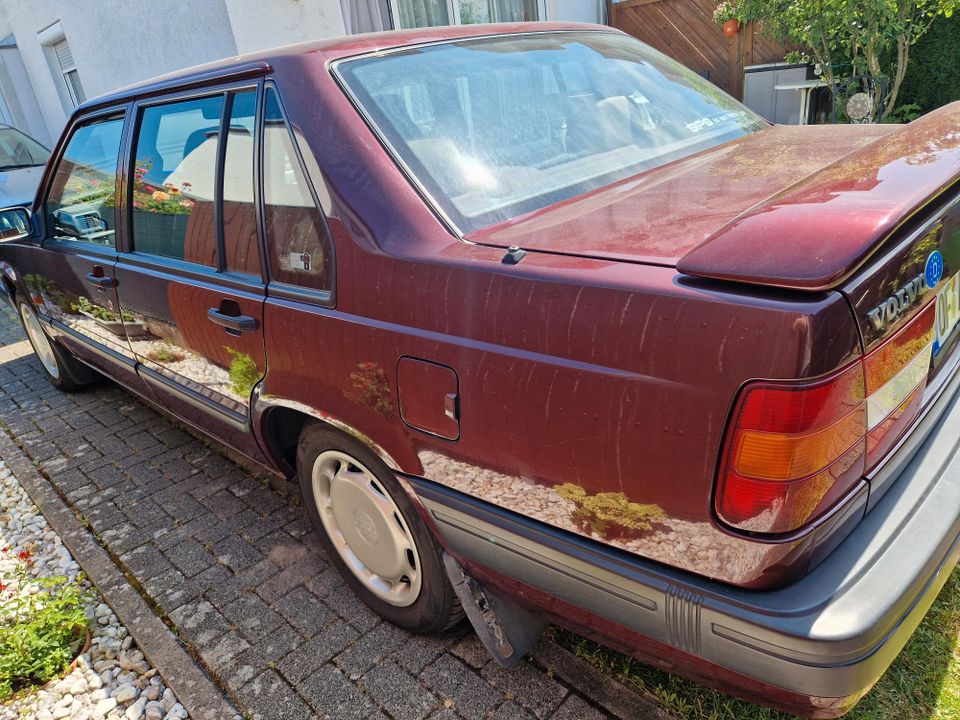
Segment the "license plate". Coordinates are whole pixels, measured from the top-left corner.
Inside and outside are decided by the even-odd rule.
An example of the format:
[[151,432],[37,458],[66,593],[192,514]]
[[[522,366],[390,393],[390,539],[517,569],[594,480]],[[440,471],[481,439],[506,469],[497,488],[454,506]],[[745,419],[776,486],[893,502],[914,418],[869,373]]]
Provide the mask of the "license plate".
[[960,272],[950,278],[942,289],[938,292],[936,300],[936,320],[935,325],[936,335],[932,354],[936,356],[945,345],[960,320]]

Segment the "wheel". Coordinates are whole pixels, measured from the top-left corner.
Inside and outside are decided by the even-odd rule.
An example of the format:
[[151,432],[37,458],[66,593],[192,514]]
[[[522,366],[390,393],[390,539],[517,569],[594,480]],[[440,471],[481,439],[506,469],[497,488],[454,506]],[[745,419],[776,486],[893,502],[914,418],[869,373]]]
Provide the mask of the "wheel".
[[91,384],[97,377],[95,372],[74,358],[64,349],[50,340],[32,308],[24,300],[18,303],[20,317],[28,339],[49,381],[57,388],[64,391],[73,391]]
[[337,431],[318,424],[310,424],[301,432],[297,456],[299,482],[307,511],[332,563],[362,601],[383,618],[411,632],[434,633],[450,628],[462,619],[463,611],[446,576],[438,547],[407,495],[385,465],[363,444]]

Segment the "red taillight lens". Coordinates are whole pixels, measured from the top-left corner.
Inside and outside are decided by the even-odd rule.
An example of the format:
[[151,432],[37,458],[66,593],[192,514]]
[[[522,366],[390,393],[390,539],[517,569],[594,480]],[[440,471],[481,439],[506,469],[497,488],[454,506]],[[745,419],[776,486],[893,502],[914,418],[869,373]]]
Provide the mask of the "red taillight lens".
[[743,530],[762,533],[783,533],[793,531],[814,520],[837,501],[896,443],[917,416],[929,369],[933,337],[934,308],[931,304],[888,341],[861,360],[827,378],[811,383],[759,382],[748,384],[740,395],[728,434],[715,502],[717,514],[725,523]]

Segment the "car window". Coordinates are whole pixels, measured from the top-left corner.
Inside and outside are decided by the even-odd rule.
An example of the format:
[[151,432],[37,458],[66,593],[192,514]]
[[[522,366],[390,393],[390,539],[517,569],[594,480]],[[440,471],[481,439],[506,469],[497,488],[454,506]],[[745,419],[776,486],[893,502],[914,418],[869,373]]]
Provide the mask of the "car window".
[[314,201],[294,148],[291,134],[285,123],[275,91],[268,87],[265,98],[263,138],[263,177],[264,211],[271,276],[275,280],[317,290],[329,290],[332,285],[332,274],[324,220]]
[[254,135],[256,104],[256,90],[233,93],[224,159],[222,212],[225,261],[225,270],[260,277],[260,267],[257,221],[254,198]]
[[222,95],[148,107],[141,112],[136,146],[132,193],[132,241],[134,250],[216,267],[215,184],[219,127],[224,100]]
[[664,55],[624,35],[606,32],[555,32],[445,42],[343,61],[335,69],[385,140],[448,218],[466,233],[528,213],[721,144],[767,127],[758,116],[705,80]]
[[81,126],[74,131],[54,172],[51,186],[45,200],[45,213],[50,235],[58,239],[88,242],[113,247],[115,243],[116,211],[115,202],[116,172],[123,125],[123,117],[101,120]]
[[0,128],[0,170],[4,170],[42,165],[48,160],[50,152],[42,145],[23,133],[13,128]]

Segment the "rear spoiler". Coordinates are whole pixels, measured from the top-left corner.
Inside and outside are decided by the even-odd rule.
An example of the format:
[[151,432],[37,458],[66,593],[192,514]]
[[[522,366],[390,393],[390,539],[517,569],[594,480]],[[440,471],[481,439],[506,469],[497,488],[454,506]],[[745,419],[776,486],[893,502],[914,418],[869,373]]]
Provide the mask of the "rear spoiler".
[[807,291],[822,291],[840,286],[877,252],[891,235],[931,205],[960,178],[960,103],[954,103],[927,115],[851,153],[741,214],[678,260],[677,268],[683,273],[694,276]]

